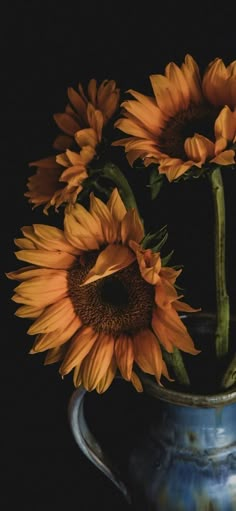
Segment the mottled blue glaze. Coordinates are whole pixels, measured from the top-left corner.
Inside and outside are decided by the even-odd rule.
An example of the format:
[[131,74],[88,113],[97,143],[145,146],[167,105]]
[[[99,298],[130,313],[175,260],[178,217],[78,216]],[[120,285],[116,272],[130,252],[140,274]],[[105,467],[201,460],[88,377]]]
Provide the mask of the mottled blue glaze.
[[165,402],[165,390],[159,402],[157,399],[157,415],[144,438],[139,440],[139,445],[132,452],[129,464],[130,491],[135,509],[145,511],[236,511],[236,392],[234,402],[225,403],[219,395],[217,401],[213,406],[214,399],[209,398],[208,407],[204,398],[204,406],[191,404],[183,405],[175,394],[175,402],[168,402],[168,390]]

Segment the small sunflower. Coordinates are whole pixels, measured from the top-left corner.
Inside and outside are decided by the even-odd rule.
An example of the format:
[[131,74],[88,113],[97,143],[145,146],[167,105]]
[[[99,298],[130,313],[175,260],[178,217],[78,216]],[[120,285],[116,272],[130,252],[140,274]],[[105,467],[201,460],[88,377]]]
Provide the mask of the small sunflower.
[[[87,95],[84,92],[82,85],[79,83],[77,91],[71,87],[68,88],[68,97],[69,101],[63,113],[58,113],[54,115],[54,119],[57,125],[61,130],[63,134],[58,135],[54,143],[55,148],[63,151],[68,148],[72,148],[75,138],[75,134],[81,130],[92,128],[97,133],[99,139],[101,127],[107,124],[118,108],[120,99],[120,91],[116,86],[115,80],[104,80],[98,87],[96,79],[91,79],[88,84]],[[76,139],[76,142],[80,145],[80,140]]]
[[[54,119],[65,135],[59,135],[54,144],[55,148],[65,151],[62,155],[52,156],[30,163],[31,167],[37,167],[36,173],[29,177],[27,184],[28,191],[24,194],[34,206],[45,205],[44,212],[46,213],[51,205],[57,210],[64,203],[74,203],[82,189],[82,183],[88,176],[88,165],[94,159],[100,157],[103,150],[102,138],[103,134],[103,129],[118,107],[120,94],[113,80],[104,80],[98,88],[96,79],[91,79],[88,86],[88,99],[85,95],[80,83],[78,87],[79,93],[70,87],[67,94],[71,103],[67,105],[65,113],[55,114]],[[75,150],[69,149],[74,145]]]
[[17,316],[34,320],[27,333],[36,337],[31,353],[47,351],[45,365],[61,361],[59,372],[63,376],[73,370],[73,380],[76,387],[82,385],[89,391],[95,389],[101,394],[111,385],[118,369],[124,379],[132,382],[137,391],[142,391],[142,385],[135,371],[135,363],[143,371],[155,376],[159,385],[162,375],[170,379],[166,365],[162,357],[161,344],[169,353],[176,347],[190,354],[198,353],[179,315],[179,311],[191,312],[196,310],[179,300],[174,284],[180,272],[168,267],[162,267],[160,253],[154,253],[149,249],[143,249],[140,244],[144,236],[143,225],[135,209],[126,210],[118,192],[115,188],[106,204],[91,193],[89,211],[79,204],[65,208],[64,231],[52,226],[38,224],[22,228],[23,238],[14,240],[19,249],[16,253],[16,258],[30,265],[7,274],[8,278],[20,281],[12,298],[20,306],[16,312]]
[[51,156],[29,164],[37,167],[36,173],[29,177],[27,184],[28,191],[24,195],[28,198],[29,203],[33,204],[33,207],[44,205],[44,213],[46,213],[51,205],[57,211],[62,204],[70,203],[75,204],[78,195],[82,190],[83,186],[83,182],[88,176],[86,165],[90,157],[91,151],[85,148],[82,154],[66,149],[66,152],[57,156]]
[[128,161],[132,166],[138,158],[143,159],[145,167],[154,162],[158,165],[159,172],[166,175],[169,181],[173,181],[194,166],[200,169],[206,164],[213,163],[224,166],[235,163],[235,151],[232,146],[236,139],[236,61],[226,67],[221,58],[217,58],[208,65],[202,79],[197,64],[190,55],[186,55],[184,63],[179,68],[173,61],[165,67],[165,75],[156,74],[150,76],[154,97],[147,96],[133,90],[127,91],[136,99],[128,100],[122,103],[124,117],[116,121],[115,126],[125,133],[132,136],[116,141],[112,144],[124,146]]

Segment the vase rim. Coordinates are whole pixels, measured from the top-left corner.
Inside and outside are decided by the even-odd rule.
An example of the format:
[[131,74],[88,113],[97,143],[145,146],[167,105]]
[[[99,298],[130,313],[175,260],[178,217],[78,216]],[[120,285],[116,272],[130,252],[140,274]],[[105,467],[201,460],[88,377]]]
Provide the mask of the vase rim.
[[176,390],[169,389],[160,386],[156,383],[148,378],[142,375],[142,383],[145,391],[150,395],[161,400],[175,404],[196,407],[219,407],[228,404],[236,403],[236,388],[231,389],[223,391],[213,394],[197,394],[184,392]]

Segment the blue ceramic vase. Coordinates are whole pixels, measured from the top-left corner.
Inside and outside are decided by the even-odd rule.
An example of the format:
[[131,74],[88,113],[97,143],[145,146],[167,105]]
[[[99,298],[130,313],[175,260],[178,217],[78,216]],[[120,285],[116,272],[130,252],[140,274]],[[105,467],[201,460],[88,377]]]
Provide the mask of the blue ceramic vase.
[[127,462],[128,470],[128,478],[124,478],[116,468],[116,460],[111,460],[92,435],[85,418],[84,403],[87,393],[84,389],[75,390],[69,405],[69,418],[74,438],[83,452],[121,491],[128,502],[138,511],[236,511],[236,390],[229,390],[213,394],[193,394],[160,387],[150,378],[143,376],[144,391],[152,398],[154,412],[147,427],[139,441],[129,453]]

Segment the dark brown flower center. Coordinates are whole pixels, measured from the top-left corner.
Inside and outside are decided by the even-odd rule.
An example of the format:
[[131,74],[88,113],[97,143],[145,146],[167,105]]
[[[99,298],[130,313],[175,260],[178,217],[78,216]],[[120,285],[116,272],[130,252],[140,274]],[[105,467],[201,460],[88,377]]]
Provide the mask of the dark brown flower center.
[[94,251],[85,255],[84,261],[76,264],[70,271],[68,275],[69,294],[73,304],[75,312],[81,319],[84,325],[90,325],[97,333],[102,332],[113,335],[115,337],[124,334],[132,335],[150,326],[154,301],[154,287],[149,284],[141,277],[138,265],[136,261],[129,266],[108,277],[102,278],[90,284],[81,287],[80,285],[91,268],[94,264],[99,253]]
[[204,103],[199,105],[194,104],[190,104],[187,110],[180,111],[173,117],[168,120],[161,134],[158,139],[158,148],[164,153],[173,158],[179,158],[185,161],[188,159],[184,149],[184,143],[187,137],[193,137],[196,133],[204,136],[213,141],[214,141],[214,123],[220,111],[221,110],[207,103]]

